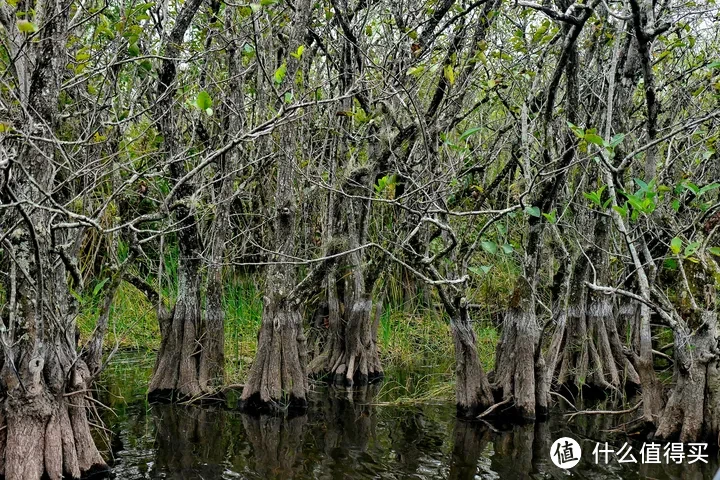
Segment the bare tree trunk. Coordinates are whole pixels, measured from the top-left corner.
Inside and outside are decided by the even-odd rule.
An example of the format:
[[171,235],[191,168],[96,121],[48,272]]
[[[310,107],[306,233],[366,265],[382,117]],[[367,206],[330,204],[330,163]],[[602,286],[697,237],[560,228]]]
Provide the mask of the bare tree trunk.
[[[67,283],[72,281],[76,291],[82,292],[82,283],[74,253],[64,249],[75,239],[65,230],[55,232],[51,210],[46,209],[49,196],[57,194],[57,166],[64,160],[56,158],[56,145],[51,141],[23,144],[12,164],[3,168],[3,200],[8,198],[17,205],[0,213],[3,227],[13,228],[13,235],[2,245],[10,251],[10,261],[17,265],[12,269],[9,326],[1,322],[0,345],[3,351],[0,370],[0,476],[8,480],[29,480],[73,478],[108,469],[91,436],[87,413],[86,395],[91,386],[92,377],[85,362],[78,357],[75,320],[78,306]],[[69,2],[37,2],[31,18],[41,27],[32,42],[21,40],[23,50],[15,67],[19,77],[29,78],[29,90],[17,92],[24,112],[22,121],[33,135],[54,140],[59,127],[58,106],[62,74],[66,69]],[[12,158],[4,150],[0,158]]]
[[162,338],[148,392],[149,398],[167,400],[197,397],[207,390],[209,378],[200,379],[200,358],[207,353],[200,346],[206,332],[206,325],[202,322],[200,293],[201,289],[201,269],[202,247],[197,219],[189,201],[194,189],[189,180],[183,181],[185,174],[185,161],[182,157],[177,123],[173,111],[177,67],[175,63],[179,57],[180,49],[186,31],[201,5],[203,0],[190,0],[184,4],[170,33],[165,39],[164,49],[165,57],[160,65],[156,104],[154,113],[160,130],[164,137],[164,143],[170,172],[177,185],[177,195],[181,201],[174,213],[178,224],[177,238],[179,250],[177,300],[169,318],[158,318]]
[[[282,265],[282,261],[291,258],[295,254],[297,205],[294,188],[295,174],[295,156],[298,150],[294,135],[284,130],[280,143],[281,147],[278,157],[277,180],[275,198],[275,244],[277,254],[273,256],[274,262],[268,267],[261,328],[258,340],[258,349],[241,396],[241,409],[248,411],[276,410],[285,406],[295,409],[303,409],[307,407],[306,395],[308,390],[306,340],[303,330],[302,316],[297,302],[292,293],[296,282],[296,275],[292,265]],[[310,17],[310,0],[297,0],[293,21],[289,27],[289,45],[300,45]],[[287,62],[286,86],[293,82],[300,65],[300,58],[292,58]]]
[[457,416],[465,418],[473,418],[483,412],[493,404],[493,395],[488,381],[477,354],[476,335],[470,322],[466,305],[462,305],[457,310],[457,318],[451,319],[451,330],[454,342],[456,379],[456,404]]
[[515,408],[522,419],[532,421],[547,414],[548,404],[548,385],[545,380],[545,368],[542,356],[538,355],[540,336],[540,328],[536,321],[534,293],[529,283],[524,277],[520,277],[517,282],[509,310],[505,318],[501,338],[497,346],[493,387],[504,400],[513,400]]
[[690,335],[675,331],[675,353],[674,384],[667,402],[659,418],[658,426],[654,436],[660,440],[671,440],[678,439],[682,442],[693,442],[703,438],[716,440],[720,431],[720,372],[717,352],[718,342],[718,322],[717,313],[713,311],[705,311],[702,316],[700,328]]
[[[199,365],[199,384],[209,390],[220,385],[224,382],[225,362],[225,347],[224,343],[225,313],[223,302],[223,264],[225,259],[226,245],[231,228],[230,215],[231,203],[240,164],[240,158],[243,153],[239,146],[222,156],[218,161],[217,171],[220,179],[216,187],[215,204],[215,216],[210,227],[210,265],[208,265],[205,313],[205,330],[202,339],[202,352]],[[227,47],[228,70],[231,74],[231,94],[228,101],[225,123],[225,127],[230,135],[242,130],[244,123],[243,83],[238,63],[238,45],[233,41]],[[234,9],[227,6],[225,28],[232,32]]]

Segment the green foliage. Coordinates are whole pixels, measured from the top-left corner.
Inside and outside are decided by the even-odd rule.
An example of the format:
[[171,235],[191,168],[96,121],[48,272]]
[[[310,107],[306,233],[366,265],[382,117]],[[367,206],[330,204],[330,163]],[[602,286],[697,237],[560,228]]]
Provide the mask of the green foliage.
[[23,33],[34,33],[38,31],[37,25],[32,22],[23,19],[17,21],[16,25],[19,31]]
[[287,65],[284,61],[279,68],[275,71],[274,76],[274,82],[276,85],[280,85],[283,81],[287,73]]
[[525,208],[525,212],[529,215],[535,217],[540,217],[541,213],[539,207],[535,206],[526,206]]
[[213,112],[212,108],[213,102],[211,96],[204,90],[197,95],[194,105],[199,109],[204,112],[209,116],[212,116]]

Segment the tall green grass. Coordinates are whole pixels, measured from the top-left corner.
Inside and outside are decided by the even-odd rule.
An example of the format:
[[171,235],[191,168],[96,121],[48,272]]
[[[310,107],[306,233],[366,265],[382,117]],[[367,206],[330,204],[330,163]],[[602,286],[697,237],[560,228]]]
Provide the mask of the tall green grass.
[[261,323],[262,309],[262,293],[257,287],[256,283],[250,279],[245,278],[236,280],[226,286],[224,299],[225,309],[225,338],[226,376],[232,381],[240,380],[246,378],[247,370],[255,355],[257,347],[257,338]]

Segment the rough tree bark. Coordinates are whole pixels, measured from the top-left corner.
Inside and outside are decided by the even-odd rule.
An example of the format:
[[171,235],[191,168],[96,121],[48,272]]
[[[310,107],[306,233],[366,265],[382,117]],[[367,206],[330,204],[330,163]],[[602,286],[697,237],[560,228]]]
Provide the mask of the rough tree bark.
[[[8,480],[29,480],[75,478],[107,468],[92,438],[86,411],[88,407],[86,397],[92,378],[85,362],[78,357],[75,330],[77,303],[71,295],[68,282],[73,281],[76,289],[81,290],[76,258],[62,246],[73,239],[70,234],[52,230],[52,214],[44,207],[51,192],[55,192],[57,177],[55,145],[50,142],[39,142],[19,149],[20,154],[14,158],[4,151],[2,157],[12,159],[12,164],[4,171],[2,201],[17,203],[17,208],[4,210],[0,219],[3,229],[13,228],[13,234],[4,245],[12,253],[10,261],[17,265],[11,270],[15,276],[10,279],[9,318],[0,335],[3,352],[0,369],[0,476]],[[67,55],[66,48],[69,4],[65,2],[42,2],[36,6],[33,22],[40,26],[35,42],[23,42],[27,50],[16,64],[18,75],[29,77],[29,91],[18,95],[23,101],[23,123],[30,134],[53,139],[59,126],[57,102]]]
[[[346,199],[338,210],[346,214],[342,229],[348,240],[348,248],[353,251],[343,263],[330,269],[327,276],[328,326],[323,352],[311,362],[308,368],[310,375],[327,378],[333,383],[346,386],[361,385],[381,379],[384,375],[377,345],[377,332],[382,306],[382,298],[373,302],[372,293],[378,270],[370,271],[365,264],[365,253],[357,248],[366,243],[370,202],[364,199]],[[372,176],[369,169],[362,168],[352,173],[346,184],[351,194],[363,196],[369,188]],[[351,272],[346,276],[338,276],[339,271]]]
[[457,415],[462,418],[473,418],[482,413],[493,404],[493,396],[491,388],[481,364],[478,356],[475,332],[470,322],[467,306],[464,299],[461,299],[455,315],[451,320],[451,331],[453,338],[456,368],[456,407]]
[[661,440],[671,440],[678,439],[683,442],[706,440],[716,441],[720,433],[720,357],[717,304],[717,288],[720,269],[713,259],[701,254],[699,263],[683,266],[684,261],[678,260],[684,285],[692,307],[692,313],[686,322],[674,312],[675,322],[671,322],[674,338],[674,367],[673,385],[667,402],[658,419],[655,437]]
[[600,390],[620,390],[626,383],[630,386],[639,386],[639,377],[634,367],[625,354],[613,314],[611,300],[607,295],[588,291],[585,284],[589,279],[591,265],[596,277],[607,283],[609,260],[604,250],[599,245],[608,245],[608,227],[606,218],[599,215],[595,219],[593,244],[577,254],[573,263],[556,326],[547,356],[547,381],[553,383],[555,388],[567,387],[574,391],[586,386]]
[[[221,156],[218,161],[217,170],[220,180],[216,183],[215,194],[215,216],[210,227],[210,264],[207,271],[207,282],[205,312],[205,329],[202,339],[203,354],[200,358],[199,365],[200,384],[212,388],[220,385],[224,382],[225,347],[224,342],[225,312],[223,302],[223,265],[225,257],[226,245],[231,230],[230,211],[232,199],[240,165],[240,158],[243,153],[240,146]],[[233,40],[226,48],[227,54],[228,70],[231,74],[230,87],[230,94],[227,102],[224,127],[229,136],[243,130],[244,124],[243,78],[239,69],[240,62],[237,42]],[[233,8],[228,6],[225,13],[226,17],[225,26],[227,31],[232,32]]]
[[[543,234],[546,224],[542,216],[529,218],[529,232],[525,246],[524,276],[519,278],[513,294],[510,307],[504,321],[502,335],[496,351],[496,368],[493,390],[505,400],[514,399],[517,412],[528,421],[547,414],[549,391],[545,363],[540,347],[540,330],[536,313],[536,292],[539,280],[538,273],[542,249]],[[577,123],[578,91],[578,57],[576,43],[581,31],[590,16],[589,12],[582,12],[576,18],[577,22],[572,25],[564,25],[564,42],[562,52],[550,83],[546,89],[543,116],[544,134],[543,161],[549,164],[551,148],[555,140],[549,133],[559,82],[564,72],[566,79],[566,98],[565,102],[566,120],[572,123]],[[571,132],[565,132],[561,159],[554,167],[558,173],[537,192],[535,205],[541,212],[550,212],[567,174],[567,170],[575,158],[576,140]]]
[[[295,136],[284,129],[278,154],[277,178],[275,195],[274,220],[276,253],[267,269],[266,292],[263,298],[262,322],[258,340],[258,349],[241,396],[241,409],[248,411],[262,411],[282,409],[286,406],[292,409],[303,409],[307,407],[306,395],[308,390],[306,339],[303,330],[303,319],[294,294],[296,275],[293,267],[281,263],[294,255],[295,246],[297,206],[294,189],[295,173],[295,157],[298,151]],[[297,0],[288,33],[288,45],[300,45],[307,27],[311,11],[309,0]],[[292,83],[300,66],[300,58],[292,57],[287,60],[286,81],[279,86],[293,90]]]
[[[207,327],[202,320],[200,295],[202,246],[196,217],[189,200],[194,191],[191,183],[187,180],[176,185],[177,195],[180,200],[174,214],[178,225],[177,236],[179,250],[178,263],[178,282],[176,303],[169,316],[158,318],[161,335],[161,343],[149,387],[148,397],[159,400],[171,400],[197,397],[210,389],[210,379],[207,375],[201,378],[200,364],[209,365],[221,365],[221,350],[217,348],[201,349]],[[185,163],[181,152],[179,135],[173,110],[176,74],[176,64],[185,33],[202,3],[202,0],[190,0],[183,5],[172,30],[167,37],[164,45],[165,59],[160,63],[157,99],[154,111],[158,126],[164,137],[164,144],[171,175],[177,183],[185,176]],[[212,354],[219,358],[202,358]],[[210,338],[218,337],[211,333]],[[216,328],[219,322],[213,322]]]

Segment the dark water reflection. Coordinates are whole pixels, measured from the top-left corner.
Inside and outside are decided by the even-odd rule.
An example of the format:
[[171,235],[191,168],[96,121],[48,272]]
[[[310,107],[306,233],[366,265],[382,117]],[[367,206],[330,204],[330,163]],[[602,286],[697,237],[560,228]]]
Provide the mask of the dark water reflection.
[[[581,427],[569,427],[559,415],[549,422],[504,428],[481,423],[469,423],[455,420],[453,404],[441,404],[406,407],[373,405],[376,387],[353,392],[318,389],[311,394],[309,414],[289,419],[267,416],[254,417],[223,408],[147,404],[143,396],[150,367],[149,362],[138,362],[126,357],[116,362],[104,379],[103,400],[111,405],[117,416],[107,411],[103,418],[112,435],[110,446],[113,456],[113,475],[120,479],[418,479],[557,479],[565,478],[598,479],[700,479],[711,478],[718,463],[716,453],[711,454],[711,466],[621,465],[614,461],[608,466],[594,464],[592,451],[603,430],[611,428],[613,419],[606,417],[587,418]],[[555,467],[549,457],[550,446],[559,436],[571,436],[579,441],[583,449],[583,460],[569,473]],[[619,449],[624,440],[613,439]]]

